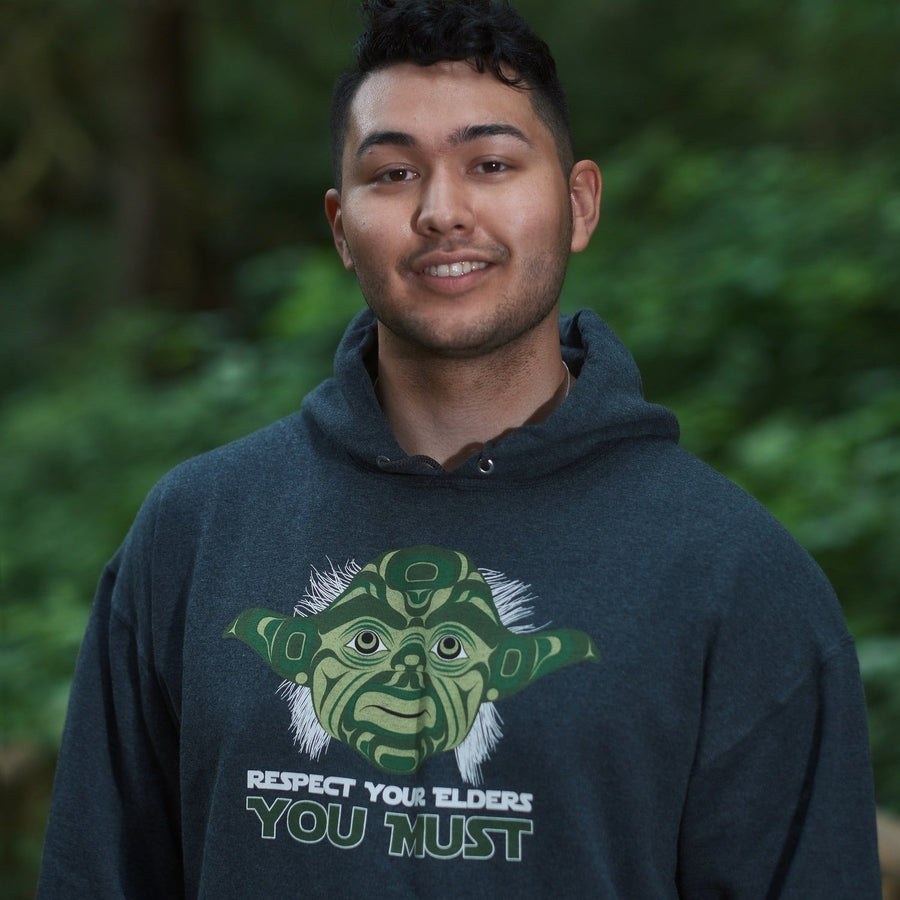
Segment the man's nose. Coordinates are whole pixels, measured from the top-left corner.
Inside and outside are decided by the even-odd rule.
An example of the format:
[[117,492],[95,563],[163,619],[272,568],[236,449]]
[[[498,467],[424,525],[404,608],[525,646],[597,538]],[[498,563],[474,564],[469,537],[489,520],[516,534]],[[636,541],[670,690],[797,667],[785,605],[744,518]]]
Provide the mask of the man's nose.
[[428,236],[470,232],[475,225],[475,214],[471,191],[462,178],[450,172],[438,171],[431,174],[423,180],[420,190],[419,204],[415,216],[414,228],[418,233]]

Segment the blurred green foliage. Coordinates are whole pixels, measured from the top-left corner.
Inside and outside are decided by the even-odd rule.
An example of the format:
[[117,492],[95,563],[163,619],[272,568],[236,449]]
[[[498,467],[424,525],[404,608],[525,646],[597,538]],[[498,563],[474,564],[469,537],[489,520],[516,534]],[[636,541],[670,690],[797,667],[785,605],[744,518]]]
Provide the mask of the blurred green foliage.
[[[817,558],[837,588],[859,647],[868,700],[879,802],[900,812],[900,326],[900,12],[890,0],[604,1],[559,7],[523,0],[519,7],[553,46],[569,92],[580,153],[598,159],[605,179],[603,219],[590,251],[573,259],[562,306],[593,306],[610,321],[637,357],[649,398],[672,406],[682,422],[683,443],[744,486],[778,515]],[[330,248],[321,205],[330,180],[327,109],[331,80],[347,59],[357,24],[351,0],[299,5],[288,0],[183,0],[190,123],[189,164],[179,163],[179,203],[200,225],[207,298],[200,304],[171,290],[140,293],[129,278],[127,226],[135,119],[132,6],[87,0],[19,0],[0,6],[0,456],[0,586],[3,596],[3,753],[20,746],[52,757],[60,733],[71,672],[97,578],[152,483],[176,462],[247,432],[295,409],[308,389],[328,374],[337,337],[362,300]],[[9,896],[28,895],[40,838],[36,832],[14,849]]]

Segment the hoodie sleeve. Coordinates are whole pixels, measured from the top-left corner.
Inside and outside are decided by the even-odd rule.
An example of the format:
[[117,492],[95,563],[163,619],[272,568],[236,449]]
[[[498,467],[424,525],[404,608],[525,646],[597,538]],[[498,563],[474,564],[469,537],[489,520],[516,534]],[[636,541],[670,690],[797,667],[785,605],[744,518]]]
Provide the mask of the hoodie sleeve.
[[147,578],[132,534],[102,575],[77,665],[58,763],[37,896],[55,900],[89,897],[176,898],[184,894],[180,841],[178,768],[179,764],[179,727],[170,697],[151,662],[152,653],[140,645],[136,623],[127,614],[145,600]]
[[[831,900],[876,900],[881,897],[872,782],[864,699],[853,640],[845,630],[837,602],[820,571],[810,576],[811,560],[802,579],[779,574],[764,587],[768,605],[749,604],[721,625],[708,658],[701,733],[684,809],[679,844],[678,886],[682,896],[693,898],[794,898],[827,897]],[[739,589],[766,579],[759,565]],[[831,640],[826,642],[811,623],[825,620]],[[795,603],[805,581],[806,599]],[[796,612],[815,608],[815,615],[801,616]],[[773,587],[777,581],[788,588],[780,593]]]

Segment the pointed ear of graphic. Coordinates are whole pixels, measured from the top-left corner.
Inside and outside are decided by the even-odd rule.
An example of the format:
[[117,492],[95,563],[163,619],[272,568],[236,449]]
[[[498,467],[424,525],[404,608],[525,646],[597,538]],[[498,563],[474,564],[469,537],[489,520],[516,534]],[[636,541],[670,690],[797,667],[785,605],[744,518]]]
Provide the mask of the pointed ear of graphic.
[[318,633],[311,618],[285,616],[267,609],[255,608],[242,612],[224,632],[223,637],[232,637],[241,640],[258,653],[279,676],[299,684],[305,684],[309,674],[309,665],[318,643]]
[[493,700],[509,696],[523,689],[544,676],[560,668],[576,663],[589,661],[598,662],[600,655],[593,641],[586,633],[568,629],[559,629],[526,634],[513,634],[499,644],[490,657],[491,678],[487,698]]

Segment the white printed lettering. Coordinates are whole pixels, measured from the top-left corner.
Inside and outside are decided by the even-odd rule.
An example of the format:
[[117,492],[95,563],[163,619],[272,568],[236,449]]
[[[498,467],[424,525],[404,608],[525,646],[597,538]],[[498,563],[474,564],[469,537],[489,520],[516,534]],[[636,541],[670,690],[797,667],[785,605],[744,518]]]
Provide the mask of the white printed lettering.
[[459,789],[435,787],[432,791],[435,807],[439,809],[480,810],[484,809],[496,812],[507,812],[528,813],[532,811],[533,794],[527,793],[519,793],[512,791],[470,789],[461,797]]
[[366,780],[364,787],[369,793],[371,802],[376,802],[380,793],[384,788],[383,784],[376,785],[372,782]]

